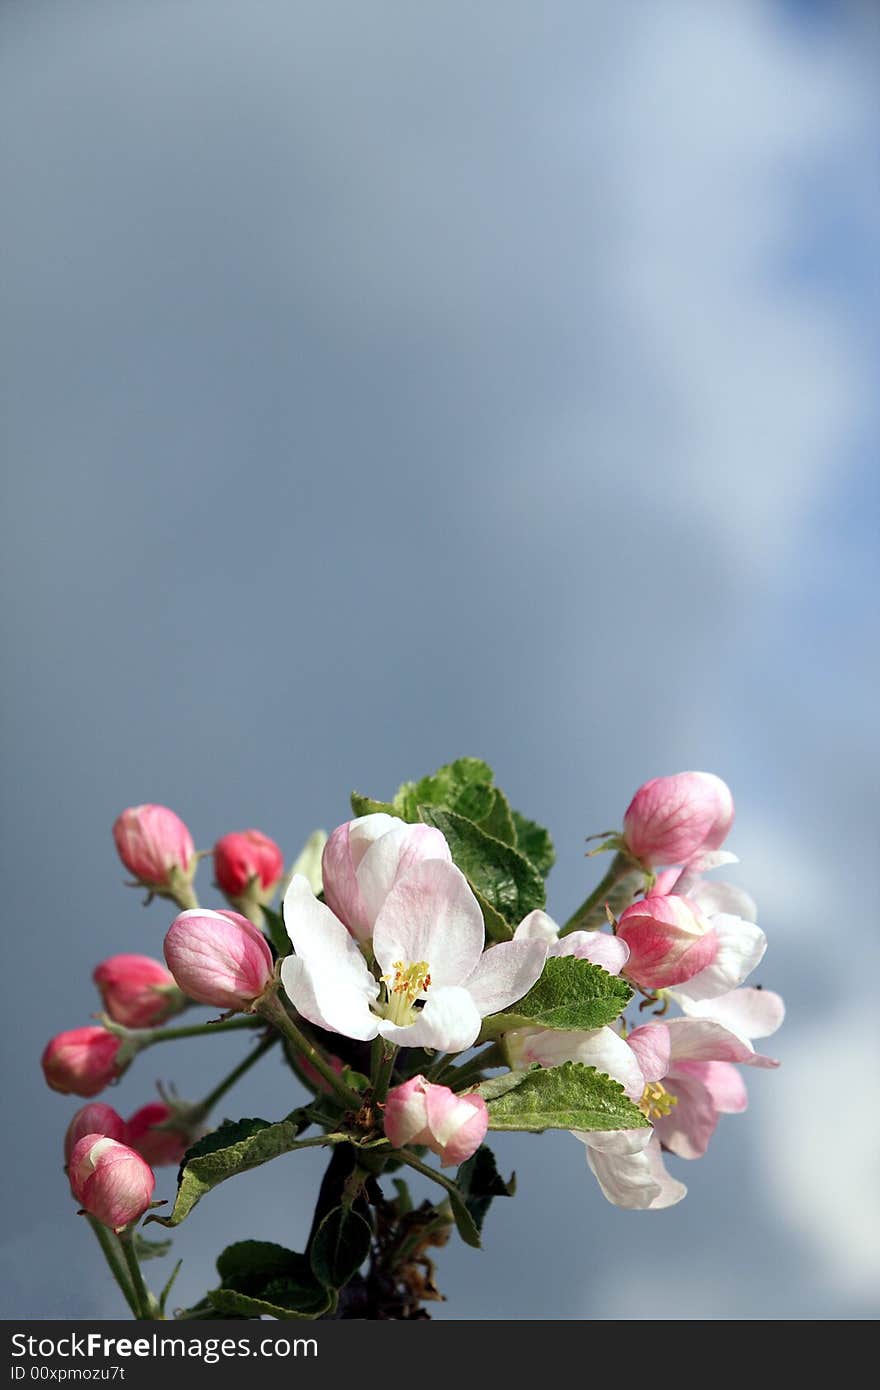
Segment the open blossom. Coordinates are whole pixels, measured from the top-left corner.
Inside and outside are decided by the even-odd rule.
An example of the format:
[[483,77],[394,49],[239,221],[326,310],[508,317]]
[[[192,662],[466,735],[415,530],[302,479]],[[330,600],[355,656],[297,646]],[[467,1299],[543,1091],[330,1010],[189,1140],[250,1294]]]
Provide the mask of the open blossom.
[[180,1010],[185,1002],[172,976],[162,963],[146,956],[121,953],[106,960],[97,966],[93,974],[93,979],[98,988],[107,1014],[116,1022],[131,1028],[149,1027],[158,1025]]
[[429,860],[451,861],[451,852],[440,830],[421,824],[410,824],[385,813],[373,813],[342,824],[333,831],[324,847],[322,859],[323,888],[325,900],[332,911],[358,940],[369,940],[380,909],[397,880],[418,862]]
[[55,1091],[87,1097],[96,1095],[119,1076],[122,1070],[118,1062],[121,1039],[99,1026],[85,1026],[56,1035],[47,1045],[42,1056],[42,1066],[47,1084]]
[[686,772],[652,779],[638,789],[624,816],[623,842],[629,853],[646,867],[683,863],[699,851],[717,850],[726,838],[734,819],[734,802],[728,786],[715,775],[702,772]]
[[284,922],[295,952],[282,962],[281,979],[286,993],[300,1014],[318,1027],[366,1041],[380,1034],[394,1044],[459,1051],[471,1046],[479,1034],[482,1019],[522,998],[539,977],[546,957],[546,942],[530,940],[510,941],[485,950],[482,912],[462,872],[447,860],[429,859],[417,862],[400,875],[384,901],[374,923],[372,949],[380,977],[376,979],[351,933],[329,907],[316,899],[305,877],[295,875],[284,899]]
[[130,1116],[125,1126],[125,1142],[138,1153],[153,1167],[177,1165],[194,1140],[194,1136],[179,1111],[162,1100],[147,1103]]
[[273,977],[273,962],[271,952],[263,935],[246,917],[234,912],[190,908],[177,917],[166,935],[164,946],[165,959],[178,987],[191,999],[220,1009],[250,1011],[255,1001],[266,989]]
[[113,825],[113,835],[117,851],[123,864],[139,883],[156,892],[164,892],[172,888],[175,875],[190,879],[196,863],[194,842],[186,825],[171,809],[160,805],[144,804],[124,810]]
[[458,1166],[472,1156],[480,1146],[487,1132],[489,1116],[485,1101],[477,1095],[458,1096],[448,1087],[428,1082],[419,1074],[388,1092],[384,1115],[385,1132],[394,1147],[399,1148],[410,1144],[425,1145],[441,1158],[441,1166]]
[[124,1141],[126,1128],[124,1120],[111,1106],[101,1102],[91,1102],[78,1110],[71,1121],[65,1134],[64,1147],[65,1164],[69,1163],[71,1153],[79,1139],[88,1134],[100,1134],[118,1141]]
[[712,851],[695,855],[684,865],[665,870],[658,875],[647,896],[653,897],[671,894],[685,897],[697,905],[707,917],[722,913],[737,916],[749,922],[757,922],[757,907],[752,897],[737,885],[704,879],[704,874],[720,866],[739,862],[737,856],[728,851]]
[[72,1190],[83,1209],[105,1225],[118,1231],[138,1220],[150,1206],[155,1185],[154,1173],[142,1157],[126,1145],[100,1134],[84,1135],[76,1144],[70,1156],[69,1175]]
[[217,841],[213,850],[214,867],[217,886],[231,900],[240,899],[248,893],[253,885],[258,901],[267,901],[283,875],[284,861],[282,851],[274,841],[257,829],[229,833]]
[[745,986],[708,999],[692,999],[681,990],[669,991],[687,1017],[708,1019],[720,1024],[743,1041],[750,1043],[753,1039],[771,1036],[782,1024],[785,1014],[784,1002],[780,995],[770,990]]

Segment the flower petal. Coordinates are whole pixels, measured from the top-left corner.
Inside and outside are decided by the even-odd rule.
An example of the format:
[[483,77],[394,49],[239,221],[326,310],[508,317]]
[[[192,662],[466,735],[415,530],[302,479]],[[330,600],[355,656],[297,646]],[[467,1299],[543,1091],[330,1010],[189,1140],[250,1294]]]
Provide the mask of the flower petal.
[[715,1109],[721,1113],[740,1113],[747,1109],[748,1103],[748,1094],[741,1072],[733,1065],[727,1062],[715,1061],[681,1061],[676,1064],[675,1077],[683,1075],[696,1078],[709,1092]]
[[[675,1204],[686,1195],[686,1187],[669,1176],[663,1164],[659,1142],[652,1136],[648,1145],[642,1151],[626,1153],[610,1152],[588,1143],[586,1149],[587,1162],[597,1179],[604,1196],[615,1205],[628,1209],[660,1209]],[[583,1137],[593,1139],[592,1135]]]
[[675,1018],[667,1021],[666,1026],[669,1031],[671,1044],[671,1070],[676,1070],[680,1061],[723,1061],[757,1066],[763,1068],[775,1068],[780,1064],[775,1060],[755,1052],[748,1041],[713,1020],[693,1018]]
[[383,1037],[400,1046],[411,1047],[423,1047],[452,1052],[464,1051],[473,1044],[480,1031],[481,1017],[468,991],[462,987],[452,986],[437,989],[432,986],[425,1004],[414,1022],[408,1025],[397,1025],[387,1021],[379,1021],[378,1030]]
[[415,864],[395,885],[387,897],[375,922],[373,949],[383,975],[391,973],[397,960],[407,963],[428,962],[433,988],[463,984],[474,971],[484,947],[484,926],[481,910],[463,874],[453,864],[439,860],[427,860]]
[[335,981],[332,974],[313,969],[308,962],[292,954],[283,960],[281,968],[281,982],[287,995],[299,1014],[317,1026],[359,1040],[372,1040],[378,1033],[378,1020],[369,1007],[371,992],[346,979]]
[[666,1079],[666,1089],[676,1097],[677,1102],[667,1115],[658,1116],[654,1121],[655,1131],[664,1147],[678,1156],[687,1159],[697,1159],[705,1154],[710,1139],[717,1125],[718,1113],[709,1091],[697,1077],[677,1070]]
[[691,1017],[710,1018],[720,1023],[742,1037],[750,1039],[771,1036],[780,1026],[785,1016],[785,1007],[781,996],[772,991],[749,987],[742,987],[708,1000],[691,1000],[683,990],[670,991],[686,1015]]
[[545,1029],[528,1029],[513,1030],[504,1036],[511,1068],[525,1068],[536,1062],[545,1067],[553,1067],[570,1060],[592,1066],[621,1083],[629,1099],[639,1100],[644,1090],[645,1081],[637,1057],[626,1041],[609,1026],[580,1032]]
[[555,957],[568,956],[588,960],[605,969],[607,973],[617,976],[626,964],[630,954],[629,948],[623,940],[606,932],[600,931],[574,931],[550,946],[548,954]]
[[686,998],[694,1000],[710,999],[729,992],[742,983],[761,960],[766,949],[766,936],[760,928],[740,917],[722,913],[711,917],[711,925],[717,941],[717,951],[712,962],[677,987]]
[[542,940],[548,943],[557,942],[559,935],[559,928],[557,924],[547,913],[540,909],[535,909],[522,920],[515,930],[513,939],[517,941],[524,940]]
[[539,939],[525,939],[501,943],[491,947],[482,954],[465,985],[482,1017],[498,1012],[522,999],[541,976],[547,954],[546,942]]
[[671,1043],[668,1029],[665,1024],[645,1024],[633,1030],[626,1038],[626,1043],[634,1053],[639,1064],[646,1083],[657,1082],[667,1075],[669,1068]]
[[282,962],[281,977],[286,993],[301,1014],[315,1024],[354,1038],[364,1039],[376,1037],[376,1021],[368,1006],[378,996],[378,985],[369,970],[359,948],[347,929],[326,905],[316,899],[306,877],[295,875],[284,898],[284,919],[287,932],[296,953]]
[[[398,880],[417,863],[427,859],[438,859],[451,863],[451,853],[444,836],[436,828],[418,824],[392,823],[385,833],[371,842],[360,860],[356,870],[357,883],[366,912],[368,924],[372,928],[387,896]],[[357,837],[353,833],[353,854]]]

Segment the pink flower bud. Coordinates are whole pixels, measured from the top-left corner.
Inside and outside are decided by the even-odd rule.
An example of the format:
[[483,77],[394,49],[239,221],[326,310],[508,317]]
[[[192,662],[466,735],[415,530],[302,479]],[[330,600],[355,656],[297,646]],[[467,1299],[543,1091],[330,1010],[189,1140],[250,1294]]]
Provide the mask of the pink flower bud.
[[410,824],[384,813],[373,813],[347,822],[335,829],[325,845],[322,858],[323,889],[326,903],[358,940],[370,940],[377,917],[385,899],[400,877],[420,861],[439,859],[451,861],[451,854],[443,834],[435,828],[420,824]]
[[[124,1141],[153,1167],[178,1165],[195,1137],[181,1117],[179,1125],[173,1124],[178,1115],[173,1107],[161,1101],[145,1104],[129,1118],[125,1126]],[[161,1127],[170,1122],[171,1126],[167,1128]]]
[[667,988],[687,981],[714,961],[718,950],[718,937],[696,905],[686,898],[671,895],[663,897],[651,897],[633,904],[620,916],[616,934],[628,947],[631,954],[621,973],[646,989]]
[[184,1001],[171,974],[162,963],[146,956],[130,954],[121,954],[112,957],[98,965],[92,975],[101,995],[106,1013],[117,1023],[133,1028],[157,1026],[182,1008]]
[[73,1194],[85,1211],[107,1226],[118,1231],[138,1220],[150,1206],[155,1185],[155,1177],[149,1165],[133,1149],[108,1137],[96,1133],[83,1136],[76,1144],[70,1156],[69,1175]]
[[121,1074],[122,1069],[118,1064],[117,1057],[122,1040],[100,1026],[85,1026],[80,1028],[63,1032],[52,1039],[45,1048],[41,1061],[47,1083],[55,1091],[87,1097],[94,1096]]
[[64,1143],[65,1164],[69,1163],[72,1151],[79,1139],[88,1134],[100,1134],[118,1141],[125,1140],[126,1127],[122,1117],[110,1106],[101,1102],[91,1102],[78,1110],[71,1121],[66,1133]]
[[442,1166],[458,1166],[475,1153],[485,1137],[488,1127],[488,1112],[484,1100],[476,1095],[457,1095],[448,1087],[427,1082],[423,1076],[416,1076],[390,1090],[385,1105],[385,1133],[396,1149],[410,1144],[426,1145],[440,1157]]
[[733,798],[727,785],[715,775],[701,772],[686,772],[652,779],[639,788],[625,813],[623,838],[629,853],[647,867],[684,862],[698,851],[717,849],[726,838],[734,819]]
[[171,809],[158,805],[145,804],[124,810],[113,825],[113,836],[121,862],[139,883],[157,892],[169,890],[175,871],[189,880],[195,867],[195,849],[189,830],[182,820]]
[[263,993],[273,976],[273,960],[268,944],[258,929],[246,918],[235,912],[192,909],[179,914],[167,933],[164,944],[165,959],[178,985],[189,998],[225,1010],[250,1011],[255,1000]]
[[282,877],[284,866],[283,853],[275,842],[255,828],[228,834],[217,841],[213,851],[215,874],[217,885],[227,898],[235,900],[245,895],[254,879],[257,899],[266,901]]

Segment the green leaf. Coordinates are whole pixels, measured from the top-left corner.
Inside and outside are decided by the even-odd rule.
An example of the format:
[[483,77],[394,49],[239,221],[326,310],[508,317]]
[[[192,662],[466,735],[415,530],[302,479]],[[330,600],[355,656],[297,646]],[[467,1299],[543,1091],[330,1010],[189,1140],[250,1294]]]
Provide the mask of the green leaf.
[[369,1254],[373,1231],[368,1222],[352,1208],[340,1205],[329,1212],[323,1219],[314,1236],[310,1248],[312,1270],[323,1285],[336,1289],[342,1288],[357,1271]]
[[458,1168],[456,1182],[462,1194],[465,1205],[478,1231],[481,1232],[486,1213],[494,1197],[501,1196],[513,1196],[516,1188],[515,1174],[506,1182],[500,1175],[492,1150],[487,1145],[481,1145],[474,1155]]
[[358,818],[369,814],[382,813],[393,815],[399,814],[391,803],[381,802],[353,791],[350,798],[353,815]]
[[524,998],[502,1013],[490,1016],[484,1020],[481,1038],[495,1036],[510,1029],[528,1026],[570,1031],[585,1031],[608,1025],[618,1017],[633,997],[633,991],[625,981],[609,973],[593,962],[567,956],[548,958],[540,978]]
[[501,1076],[487,1079],[474,1088],[474,1092],[482,1097],[487,1103],[503,1095],[523,1083],[530,1071],[540,1069],[537,1063],[527,1069],[509,1071]]
[[139,1231],[135,1231],[133,1237],[135,1252],[139,1261],[143,1262],[147,1260],[164,1257],[172,1247],[171,1237],[157,1240],[150,1240],[144,1237]]
[[552,839],[549,832],[543,827],[514,810],[511,814],[516,831],[516,844],[519,849],[539,871],[545,879],[555,862],[556,856]]
[[462,1196],[456,1189],[447,1192],[449,1202],[457,1230],[462,1240],[471,1247],[477,1249],[481,1248],[480,1231]]
[[419,821],[419,806],[437,807],[453,811],[473,821],[480,821],[491,813],[494,798],[492,769],[482,760],[474,758],[459,758],[416,782],[406,783],[399,788],[393,803],[395,814],[411,822]]
[[493,801],[488,815],[479,819],[480,828],[490,835],[506,844],[517,847],[517,833],[508,800],[504,794],[498,787],[493,790]]
[[300,1287],[282,1280],[268,1288],[263,1297],[248,1296],[231,1289],[224,1288],[208,1291],[207,1298],[214,1310],[225,1316],[238,1316],[252,1318],[267,1316],[280,1320],[314,1320],[333,1309],[334,1299],[330,1291],[316,1284],[318,1292],[314,1301],[304,1307],[295,1307],[297,1299],[301,1297]]
[[490,1129],[538,1131],[552,1128],[579,1131],[603,1131],[647,1127],[649,1122],[638,1108],[625,1096],[622,1085],[594,1069],[578,1063],[567,1062],[558,1067],[532,1070],[526,1073],[521,1084],[488,1103]]
[[257,1117],[233,1122],[225,1122],[215,1131],[196,1142],[184,1155],[178,1178],[178,1190],[173,1209],[169,1217],[152,1215],[146,1219],[171,1228],[181,1223],[205,1193],[230,1177],[249,1170],[301,1146],[296,1141],[298,1126],[288,1120],[271,1124]]
[[227,1247],[217,1259],[217,1268],[222,1280],[222,1289],[209,1292],[208,1296],[214,1307],[222,1311],[236,1312],[249,1316],[261,1316],[313,1318],[328,1310],[330,1302],[328,1291],[315,1279],[307,1256],[293,1252],[278,1244],[261,1241],[242,1241]]
[[292,944],[285,928],[281,913],[264,905],[262,909],[266,934],[268,935],[270,942],[279,958],[283,958],[292,953]]
[[498,943],[511,940],[513,935],[513,929],[504,916],[491,905],[483,895],[470,883],[483,915],[486,938],[489,943]]
[[458,814],[423,806],[420,813],[422,821],[441,830],[448,842],[454,861],[466,876],[474,890],[507,925],[508,929],[515,927],[531,911],[545,905],[545,892],[543,880],[534,866],[515,849],[488,835],[477,825]]

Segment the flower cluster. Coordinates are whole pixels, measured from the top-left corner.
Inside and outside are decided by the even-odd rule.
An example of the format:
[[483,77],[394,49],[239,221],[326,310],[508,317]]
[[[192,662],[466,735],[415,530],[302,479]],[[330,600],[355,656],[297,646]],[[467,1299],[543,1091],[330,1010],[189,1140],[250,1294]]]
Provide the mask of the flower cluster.
[[[724,846],[735,816],[731,792],[720,778],[699,771],[652,779],[636,792],[617,831],[600,844],[614,856],[604,879],[562,927],[546,911],[545,880],[554,856],[548,832],[511,808],[483,762],[462,758],[381,803],[353,796],[354,815],[328,837],[315,833],[287,876],[279,847],[256,829],[224,835],[213,846],[215,884],[229,906],[201,907],[194,892],[199,855],[186,825],[169,809],[148,804],[124,811],[113,828],[117,851],[136,884],[181,909],[164,936],[164,959],[120,953],[93,971],[104,1010],[99,1022],[55,1036],[42,1055],[46,1081],[56,1091],[90,1099],[71,1119],[64,1145],[70,1188],[83,1210],[122,1241],[131,1264],[133,1227],[154,1204],[155,1167],[180,1164],[178,1192],[164,1224],[179,1225],[206,1186],[190,1177],[210,1108],[276,1043],[294,1085],[305,1085],[311,1099],[274,1126],[250,1119],[222,1125],[210,1135],[211,1184],[308,1144],[326,1145],[333,1153],[305,1255],[289,1254],[301,1302],[276,1315],[316,1316],[343,1307],[353,1288],[394,1290],[399,1311],[371,1316],[413,1316],[414,1288],[427,1298],[424,1247],[442,1240],[451,1220],[472,1245],[491,1199],[510,1193],[485,1142],[489,1130],[568,1131],[581,1142],[603,1195],[620,1207],[655,1210],[678,1203],[687,1191],[665,1158],[701,1158],[722,1114],[742,1112],[748,1103],[741,1068],[778,1065],[753,1047],[782,1023],[783,1003],[777,994],[746,983],[767,949],[753,901],[741,888],[705,876],[736,859]],[[139,1051],[163,1039],[253,1029],[259,1043],[200,1104],[187,1104],[164,1092],[125,1120],[108,1104],[91,1099],[122,1075]],[[403,1230],[416,1219],[400,1178],[395,1199],[380,1194],[375,1178],[400,1166],[414,1168],[447,1189],[439,1205],[418,1208],[422,1241],[387,1240],[388,1221]],[[259,1275],[249,1272],[247,1289],[208,1293],[204,1309],[253,1316]],[[335,1243],[351,1252],[351,1268],[329,1280],[320,1234],[329,1221]],[[138,1303],[141,1279],[122,1289],[138,1317],[165,1303]],[[175,1017],[202,1004],[214,1012],[206,1022],[177,1024]],[[454,1180],[424,1162],[429,1154],[458,1173]],[[302,1289],[301,1260],[312,1271]]]

